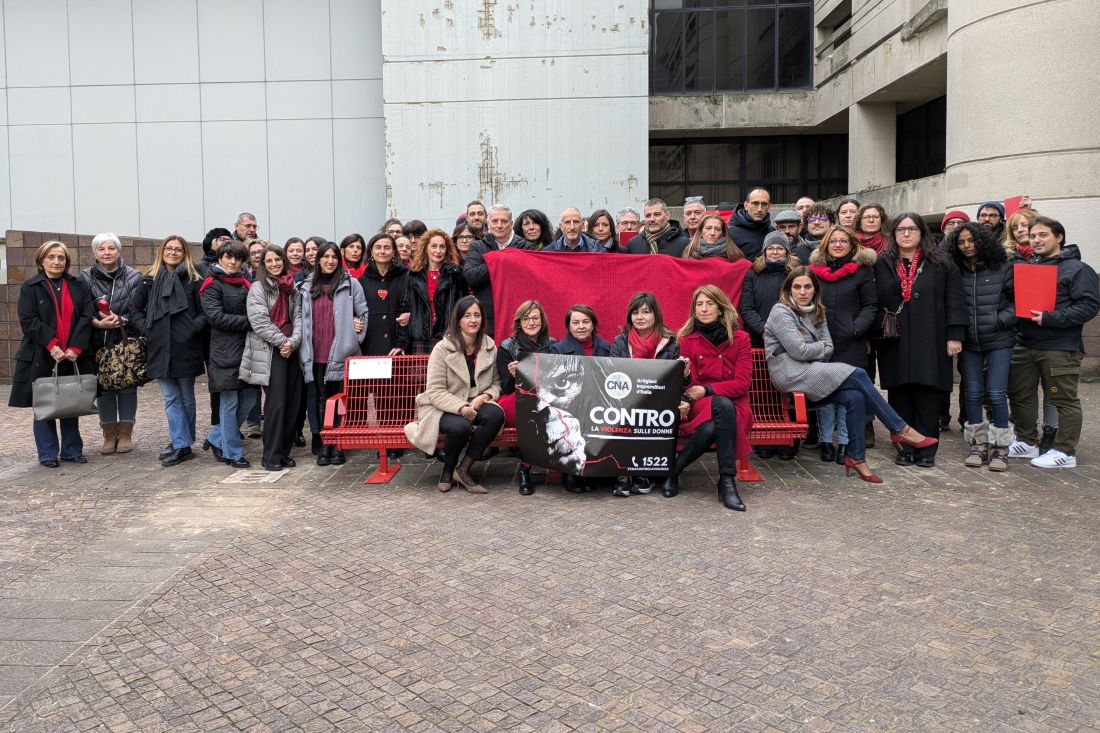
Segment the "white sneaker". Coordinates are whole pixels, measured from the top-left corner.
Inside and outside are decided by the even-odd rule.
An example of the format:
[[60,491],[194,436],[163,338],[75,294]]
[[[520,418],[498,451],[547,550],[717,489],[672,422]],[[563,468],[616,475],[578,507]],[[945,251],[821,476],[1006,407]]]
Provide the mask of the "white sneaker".
[[1008,452],[1009,457],[1016,458],[1023,458],[1034,459],[1039,457],[1040,453],[1038,447],[1018,440],[1014,440],[1009,447]]
[[1074,468],[1077,466],[1075,456],[1069,455],[1055,449],[1051,450],[1038,457],[1031,460],[1031,465],[1040,468]]

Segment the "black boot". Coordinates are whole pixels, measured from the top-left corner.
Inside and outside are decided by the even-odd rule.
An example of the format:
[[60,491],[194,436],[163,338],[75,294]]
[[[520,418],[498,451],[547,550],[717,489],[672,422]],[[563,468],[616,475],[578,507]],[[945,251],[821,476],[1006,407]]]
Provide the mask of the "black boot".
[[316,461],[318,466],[328,466],[332,464],[332,459],[334,446],[327,444],[322,444],[317,455],[317,459]]
[[321,437],[318,433],[311,436],[311,451],[313,455],[318,456],[321,454],[324,445]]
[[833,462],[836,458],[836,450],[831,442],[824,442],[820,444],[820,459],[824,462]]
[[331,465],[343,465],[346,461],[346,459],[343,451],[337,448],[333,447],[331,455]]
[[847,444],[841,444],[837,446],[835,458],[835,462],[839,465],[844,465],[845,459],[847,455]]
[[661,482],[661,493],[666,498],[671,498],[676,496],[679,492],[678,476],[672,473],[671,473]]
[[720,496],[725,507],[737,511],[746,511],[746,506],[737,492],[735,476],[730,475],[722,475],[717,485],[719,490]]
[[575,475],[569,474],[563,474],[562,486],[568,491],[572,493],[583,493],[585,488],[580,478]]
[[530,495],[534,493],[535,489],[531,481],[530,466],[525,464],[520,464],[518,472],[517,481],[518,488],[521,495]]

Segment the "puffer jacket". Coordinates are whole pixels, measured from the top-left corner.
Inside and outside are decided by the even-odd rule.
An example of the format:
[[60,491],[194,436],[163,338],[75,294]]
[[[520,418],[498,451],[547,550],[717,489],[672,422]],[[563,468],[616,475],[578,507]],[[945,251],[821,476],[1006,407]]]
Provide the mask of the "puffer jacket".
[[300,295],[302,327],[300,347],[298,351],[305,381],[310,384],[314,381],[313,368],[315,357],[324,356],[326,366],[324,378],[326,382],[338,382],[343,380],[346,357],[361,354],[361,345],[366,336],[366,327],[357,334],[354,329],[353,319],[357,317],[365,322],[368,318],[368,307],[360,282],[345,275],[333,294],[333,316],[335,328],[334,339],[328,355],[314,355],[312,342],[313,324],[312,307],[313,303],[310,293],[313,275],[297,285]]
[[[255,282],[249,288],[246,304],[247,315],[252,329],[247,335],[241,361],[239,373],[240,379],[250,384],[265,386],[269,386],[273,351],[280,348],[288,337],[271,321],[270,310],[276,299],[276,294],[270,294],[265,291],[261,283]],[[302,338],[301,292],[295,287],[289,298],[289,318],[293,328],[290,338],[293,350],[300,349]]]
[[1081,261],[1079,248],[1073,244],[1064,246],[1054,257],[1042,259],[1034,257],[1026,262],[1033,264],[1057,266],[1056,302],[1053,311],[1044,311],[1041,326],[1026,318],[1020,318],[1017,322],[1017,344],[1029,348],[1044,350],[1083,352],[1082,330],[1085,323],[1095,317],[1100,307],[1100,293],[1096,271]]
[[967,326],[963,344],[964,349],[970,351],[984,351],[1013,347],[1015,340],[1016,319],[1013,290],[1013,268],[1010,262],[992,268],[980,261],[974,270],[964,266],[960,271],[967,310]]
[[844,363],[863,368],[867,366],[869,334],[875,322],[878,309],[878,298],[873,267],[878,257],[871,248],[859,247],[855,252],[836,260],[830,260],[820,256],[816,250],[811,256],[810,268],[819,279],[822,301],[826,310],[828,327],[833,345],[832,361]]
[[752,346],[759,349],[764,346],[763,335],[768,317],[773,306],[778,303],[781,286],[787,276],[788,259],[780,262],[755,263],[745,276],[742,285],[739,315],[750,337]]
[[[132,300],[137,290],[141,287],[142,275],[139,271],[125,264],[120,256],[115,271],[107,272],[97,263],[80,272],[80,277],[90,290],[93,301],[103,298],[107,300],[112,312],[121,317],[128,318]],[[92,327],[91,348],[95,351],[106,345],[107,340],[121,334],[122,329],[101,329]],[[98,307],[94,318],[99,318]]]
[[251,329],[247,313],[246,301],[249,289],[247,285],[240,285],[224,282],[227,277],[243,277],[242,273],[227,275],[220,265],[216,263],[209,268],[208,280],[200,288],[201,304],[210,325],[210,350],[207,373],[210,392],[234,391],[248,387],[240,378],[239,372],[246,336]]
[[775,230],[770,218],[770,214],[759,220],[754,219],[744,206],[740,203],[728,223],[729,234],[748,259],[755,260],[763,250],[763,241],[767,234]]

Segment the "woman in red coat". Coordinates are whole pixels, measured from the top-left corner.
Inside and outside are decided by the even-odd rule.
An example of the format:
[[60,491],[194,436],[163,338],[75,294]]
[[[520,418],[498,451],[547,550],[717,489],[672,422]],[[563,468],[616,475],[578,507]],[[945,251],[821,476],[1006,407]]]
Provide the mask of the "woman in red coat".
[[714,285],[702,285],[693,293],[692,316],[679,331],[680,355],[690,360],[692,386],[684,392],[691,405],[688,420],[679,427],[682,434],[691,434],[677,458],[671,473],[662,486],[664,497],[674,497],[679,491],[678,478],[684,469],[703,454],[711,445],[715,446],[720,477],[718,487],[724,506],[743,512],[746,508],[736,489],[736,460],[752,451],[747,436],[752,424],[752,416],[749,398],[752,372],[752,359],[749,335],[738,327],[736,310],[724,292]]

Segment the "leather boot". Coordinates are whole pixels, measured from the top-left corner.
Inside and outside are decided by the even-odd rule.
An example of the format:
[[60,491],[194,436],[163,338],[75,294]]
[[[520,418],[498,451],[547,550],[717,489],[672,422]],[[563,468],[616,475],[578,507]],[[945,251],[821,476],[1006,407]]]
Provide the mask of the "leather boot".
[[562,479],[562,486],[568,491],[572,493],[583,493],[585,490],[581,480],[576,475],[570,474],[563,474]]
[[717,485],[719,490],[720,496],[725,507],[737,511],[746,511],[746,507],[737,491],[735,477],[731,475],[721,475]]
[[133,448],[132,435],[134,426],[134,422],[120,422],[118,425],[118,438],[116,448],[116,453],[129,453]]
[[671,498],[676,496],[679,492],[678,476],[672,473],[671,473],[662,481],[660,486],[662,495],[666,498]]
[[470,476],[469,471],[474,462],[469,456],[463,458],[455,470],[454,476],[458,483],[464,487],[469,493],[480,494],[485,494],[489,491]]
[[533,494],[535,490],[531,480],[530,470],[530,466],[521,463],[518,470],[517,482],[519,493],[524,496]]
[[101,423],[101,427],[103,434],[103,444],[99,451],[103,455],[115,454],[118,437],[119,423]]
[[334,446],[323,443],[317,456],[317,466],[328,466],[332,464]]
[[343,451],[339,449],[334,446],[332,449],[331,460],[331,465],[343,465],[346,461],[345,455]]
[[847,456],[847,444],[841,444],[837,446],[835,454],[835,462],[839,465],[844,465],[845,460]]

